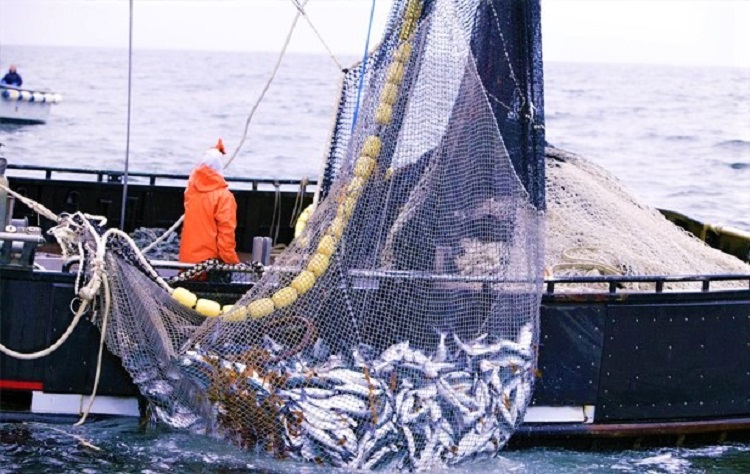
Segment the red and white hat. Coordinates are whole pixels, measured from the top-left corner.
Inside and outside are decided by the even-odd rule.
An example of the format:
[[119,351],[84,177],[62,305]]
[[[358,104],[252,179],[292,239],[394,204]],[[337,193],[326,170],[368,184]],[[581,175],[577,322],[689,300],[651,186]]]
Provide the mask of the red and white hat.
[[206,150],[198,164],[198,166],[204,165],[207,166],[221,174],[223,174],[223,161],[222,159],[225,154],[225,149],[222,141],[220,138],[215,146]]

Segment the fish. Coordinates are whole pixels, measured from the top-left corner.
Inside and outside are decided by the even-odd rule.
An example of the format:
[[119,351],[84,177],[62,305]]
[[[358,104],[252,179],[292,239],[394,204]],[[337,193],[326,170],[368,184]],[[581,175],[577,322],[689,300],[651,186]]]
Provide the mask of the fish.
[[472,357],[480,357],[495,354],[502,351],[512,352],[530,358],[532,354],[530,345],[525,347],[514,341],[506,340],[502,340],[493,344],[481,344],[476,340],[469,343],[465,343],[461,341],[458,335],[454,334],[454,340],[461,351]]
[[439,466],[438,460],[442,457],[440,455],[444,450],[444,448],[440,442],[439,437],[436,432],[432,432],[428,424],[425,428],[425,434],[426,442],[424,447],[421,452],[418,460],[414,466],[417,471]]
[[478,434],[474,431],[470,430],[461,439],[458,443],[454,460],[459,461],[483,452],[495,450],[495,446],[490,440],[496,435],[492,429],[482,434]]
[[394,453],[398,453],[398,449],[394,444],[390,444],[383,447],[373,454],[362,467],[364,469],[369,470],[373,469],[381,462],[389,457]]
[[416,447],[413,434],[410,428],[406,425],[402,425],[401,429],[404,435],[405,441],[406,439],[407,448],[412,465],[415,463],[416,455]]
[[372,346],[362,343],[361,343],[356,346],[352,352],[353,358],[356,366],[366,366],[375,359],[376,350]]
[[534,332],[532,323],[528,323],[523,325],[519,331],[517,342],[520,347],[526,348],[530,348],[532,347]]
[[153,405],[154,411],[160,420],[174,428],[181,429],[189,428],[196,424],[199,421],[198,416],[190,412],[182,413],[177,413],[159,406],[157,405]]
[[423,403],[414,393],[411,393],[406,396],[402,405],[398,410],[398,417],[402,424],[412,424],[429,415],[429,405]]
[[156,367],[151,367],[145,370],[139,371],[131,378],[136,385],[140,385],[152,380],[159,378],[159,371]]
[[435,362],[430,360],[426,360],[421,364],[405,362],[399,367],[420,371],[428,378],[437,378],[441,372],[453,369],[455,369],[455,364],[447,362]]
[[318,338],[313,346],[311,350],[311,354],[313,361],[325,361],[330,355],[330,348],[322,338]]
[[321,398],[310,400],[310,404],[314,405],[324,410],[328,410],[334,413],[344,413],[352,416],[356,418],[368,418],[371,413],[368,402],[351,394],[338,394],[325,399]]
[[446,361],[448,356],[448,350],[445,342],[446,338],[446,333],[439,333],[439,342],[435,353],[432,358],[432,362],[437,363],[441,363]]
[[384,362],[398,362],[403,360],[406,354],[409,349],[409,341],[403,341],[403,342],[392,345],[381,354],[378,359]]

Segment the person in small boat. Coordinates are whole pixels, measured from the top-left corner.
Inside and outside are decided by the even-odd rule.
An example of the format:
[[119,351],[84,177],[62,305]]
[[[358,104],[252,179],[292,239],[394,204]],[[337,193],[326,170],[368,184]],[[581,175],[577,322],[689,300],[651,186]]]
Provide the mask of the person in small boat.
[[21,87],[23,82],[21,76],[17,73],[17,69],[15,65],[9,65],[9,71],[5,75],[0,81],[0,85],[6,85],[16,87]]
[[191,173],[184,195],[184,205],[185,211],[180,244],[179,261],[186,263],[199,263],[209,259],[218,259],[227,264],[236,264],[240,262],[236,252],[235,231],[237,224],[236,212],[237,208],[236,201],[223,176],[223,165],[222,158],[226,151],[220,138],[217,145],[207,150]]

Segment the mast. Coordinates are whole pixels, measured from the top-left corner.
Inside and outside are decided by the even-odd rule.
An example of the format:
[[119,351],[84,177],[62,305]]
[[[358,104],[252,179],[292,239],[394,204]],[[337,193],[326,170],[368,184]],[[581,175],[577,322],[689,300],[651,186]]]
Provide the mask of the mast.
[[126,144],[124,170],[120,224],[120,229],[125,231],[125,220],[127,204],[128,183],[129,171],[129,150],[130,140],[131,118],[132,86],[132,50],[133,28],[133,0],[129,0],[129,35],[128,58],[128,78],[127,121]]

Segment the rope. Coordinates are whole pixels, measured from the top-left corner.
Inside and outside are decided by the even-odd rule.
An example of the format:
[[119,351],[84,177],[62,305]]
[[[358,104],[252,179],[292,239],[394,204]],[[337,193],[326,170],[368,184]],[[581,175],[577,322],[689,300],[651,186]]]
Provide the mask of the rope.
[[[75,216],[81,218],[83,222],[83,227],[87,228],[96,245],[96,250],[94,260],[91,265],[93,269],[93,273],[89,282],[78,290],[79,280],[82,274],[82,270],[80,266],[75,286],[78,295],[83,301],[70,325],[57,341],[45,349],[31,353],[24,353],[13,350],[4,345],[0,344],[0,352],[12,357],[23,360],[34,360],[49,355],[59,348],[70,336],[90,304],[98,293],[103,281],[105,286],[105,291],[108,292],[108,280],[102,276],[105,272],[105,255],[107,241],[113,236],[121,237],[134,251],[136,257],[143,267],[160,286],[171,294],[173,290],[155,271],[141,253],[134,241],[124,232],[115,228],[107,230],[101,237],[85,215],[79,212],[67,218],[68,225],[77,227],[80,225],[74,221]],[[84,247],[79,242],[79,250],[82,263],[83,261]],[[108,302],[104,313],[108,314]],[[110,295],[105,294],[105,299]]]
[[303,16],[326,50],[331,58],[337,66],[340,71],[345,69],[341,64],[332,51],[326,43],[319,32],[310,19],[299,2],[299,0],[291,0],[294,5]]
[[333,108],[334,111],[329,118],[330,124],[328,128],[329,134],[326,148],[321,160],[318,176],[317,185],[314,193],[312,207],[316,210],[324,184],[326,169],[333,145],[333,139],[336,132],[336,126],[338,115],[337,111],[341,106],[340,100],[343,96],[344,85],[346,77],[346,73],[339,82],[338,89],[336,95],[336,107]]
[[173,284],[179,282],[188,281],[196,278],[200,275],[207,274],[212,270],[220,270],[226,272],[235,271],[239,272],[252,271],[257,277],[261,277],[265,271],[265,267],[258,261],[251,261],[247,263],[241,262],[237,264],[226,264],[217,259],[209,259],[195,265],[191,268],[170,278],[169,283]]
[[183,214],[175,223],[160,236],[156,239],[150,244],[140,251],[145,255],[163,241],[181,225],[184,221],[185,215]]
[[60,218],[54,213],[50,210],[44,206],[14,191],[8,187],[0,183],[0,188],[6,191],[10,194],[18,199],[24,204],[34,211],[41,215],[55,222],[59,222]]
[[[269,231],[269,235],[272,239],[273,244],[275,244],[278,238],[279,231],[281,223],[281,197],[280,184],[278,181],[274,181],[275,192],[274,197],[274,207],[272,215],[272,220],[271,225]],[[275,227],[275,233],[273,232]]]
[[89,399],[89,402],[80,419],[72,426],[79,426],[84,423],[92,408],[100,380],[102,364],[102,357],[105,344],[107,324],[108,322],[111,305],[111,297],[108,279],[104,277],[104,296],[105,300],[104,307],[104,314],[102,317],[102,324],[100,330],[101,333],[94,384],[92,392]]
[[[250,113],[247,117],[242,138],[229,159],[224,166],[227,167],[235,158],[245,141],[250,123],[254,114],[265,95],[276,75],[291,39],[292,35],[302,11],[299,7],[286,38],[283,46],[280,52],[273,70],[258,99],[252,108]],[[306,4],[308,0],[303,0],[302,7]]]
[[102,258],[105,245],[110,236],[116,235],[126,241],[127,244],[133,249],[135,256],[141,264],[143,268],[153,280],[157,282],[164,290],[171,294],[173,290],[166,282],[153,268],[137,246],[137,245],[128,234],[116,228],[108,229],[102,237]]
[[576,247],[568,248],[563,251],[562,256],[564,263],[558,263],[552,266],[552,271],[554,275],[560,271],[569,270],[588,271],[595,270],[600,272],[604,275],[621,275],[625,274],[622,270],[615,267],[606,262],[593,259],[572,256],[572,252],[577,251],[602,252],[599,248],[587,246],[581,247]]
[[[294,30],[300,16],[305,14],[303,8],[308,0],[304,0],[300,5],[296,0],[292,0],[297,8],[297,12],[271,74],[257,100],[253,106],[246,120],[243,133],[239,143],[230,157],[224,165],[225,168],[229,166],[235,158],[246,140],[250,123],[255,113],[276,75],[291,39]],[[144,249],[144,254],[151,250],[165,239],[181,225],[184,220],[184,213],[175,224],[174,224],[158,238]],[[338,61],[334,58],[338,66]],[[317,32],[313,26],[313,30]]]
[[303,210],[302,205],[304,199],[304,195],[308,184],[308,178],[304,177],[300,183],[300,187],[296,196],[295,201],[291,215],[289,226],[294,227],[296,222],[300,215]]
[[43,423],[33,422],[24,422],[24,424],[36,425],[44,427],[51,430],[71,437],[75,439],[83,446],[97,451],[101,451],[103,449],[95,445],[94,445],[82,437],[74,434],[68,433],[62,430],[48,425]]
[[130,148],[131,126],[132,92],[132,68],[133,46],[133,0],[129,0],[129,24],[128,47],[128,81],[127,102],[126,139],[123,188],[122,193],[122,201],[120,221],[120,228],[125,229],[125,222],[127,202],[129,175],[129,156]]
[[367,68],[367,61],[369,53],[369,45],[373,20],[374,17],[375,5],[376,0],[372,0],[370,16],[365,46],[365,50],[362,61],[362,69],[359,82],[355,106],[352,123],[352,133],[353,133],[356,125],[362,89]]
[[23,353],[12,350],[0,343],[0,352],[8,356],[23,360],[34,360],[49,355],[59,348],[69,337],[78,323],[81,317],[85,312],[88,305],[88,301],[84,301],[75,316],[73,320],[61,337],[54,343],[47,348],[33,353]]

